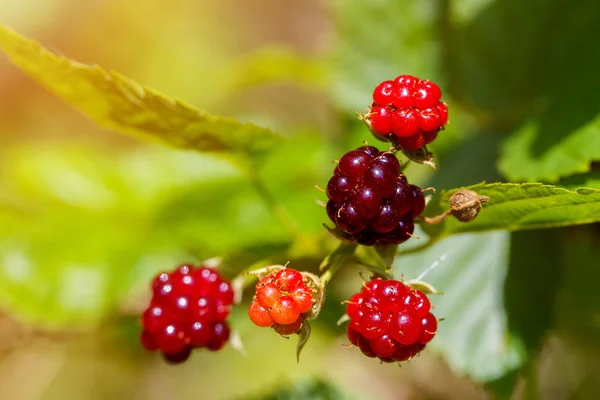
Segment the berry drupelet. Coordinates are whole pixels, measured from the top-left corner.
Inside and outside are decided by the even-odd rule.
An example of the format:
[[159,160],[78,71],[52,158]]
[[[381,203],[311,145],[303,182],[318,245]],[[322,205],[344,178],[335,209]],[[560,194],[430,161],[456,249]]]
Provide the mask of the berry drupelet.
[[400,164],[395,155],[389,152],[380,152],[376,147],[364,146],[343,155],[325,189],[329,199],[325,209],[329,217],[343,233],[347,239],[364,245],[385,244],[399,244],[410,238],[414,230],[413,219],[423,212],[425,205],[424,195],[419,187],[409,184],[405,176],[400,173]]
[[216,270],[204,266],[196,267],[185,263],[173,271],[161,273],[154,278],[152,285],[153,296],[149,306],[143,314],[141,340],[143,346],[149,351],[160,350],[169,363],[183,363],[190,355],[192,349],[205,348],[211,351],[219,350],[228,342],[230,331],[225,321],[230,312],[234,297],[234,293],[229,281],[223,279]]
[[439,87],[434,83],[428,80],[424,80],[408,75],[400,75],[396,79],[382,82],[375,89],[373,93],[373,102],[364,117],[374,135],[379,139],[392,142],[407,150],[417,150],[434,140],[448,122],[448,109],[446,104],[440,101],[442,93]]

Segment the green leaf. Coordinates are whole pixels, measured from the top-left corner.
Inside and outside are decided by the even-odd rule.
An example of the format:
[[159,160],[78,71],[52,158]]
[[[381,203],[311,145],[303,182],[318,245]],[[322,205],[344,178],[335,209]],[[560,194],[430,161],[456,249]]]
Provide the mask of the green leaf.
[[[393,264],[393,273],[395,277],[403,276],[407,280],[417,279],[427,281],[445,294],[431,298],[435,316],[444,320],[439,322],[437,335],[428,347],[440,351],[453,370],[462,375],[467,375],[480,382],[494,380],[519,367],[525,360],[521,342],[509,334],[502,291],[509,264],[510,233],[504,231],[481,234],[462,234],[445,239],[422,252],[399,256]],[[429,273],[424,277],[419,276],[429,268]]]
[[[547,228],[590,223],[600,221],[600,189],[588,189],[584,188],[573,191],[553,186],[535,183],[527,184],[497,183],[487,184],[483,183],[465,188],[474,191],[481,195],[489,196],[490,200],[486,203],[476,219],[468,223],[462,223],[451,217],[438,225],[429,225],[423,224],[423,229],[436,240],[442,237],[458,233],[494,230],[508,230],[512,231],[530,229]],[[441,193],[428,204],[425,214],[430,217],[440,214],[449,208],[449,198],[459,189],[452,189]]]
[[600,11],[600,3],[594,0],[582,0],[572,4],[562,0],[537,0],[524,3],[518,0],[486,1],[453,2],[447,22],[447,31],[443,38],[448,56],[446,62],[450,75],[450,90],[454,97],[471,106],[475,113],[482,113],[482,121],[503,131],[512,133],[502,147],[499,169],[510,181],[535,181],[556,182],[559,178],[573,174],[589,171],[591,161],[600,159],[600,126],[599,103],[595,89],[600,83],[600,43],[597,39],[597,16]]
[[600,171],[595,170],[589,173],[581,174],[577,174],[564,179],[559,182],[560,186],[564,187],[571,190],[576,190],[579,188],[600,188]]
[[82,64],[52,53],[33,40],[28,39],[0,25],[0,48],[7,54],[14,64],[26,72],[49,90],[68,103],[100,124],[119,132],[181,148],[205,152],[234,153],[255,157],[272,150],[281,140],[280,136],[268,130],[249,123],[241,123],[232,119],[212,115],[194,108],[177,99],[167,97],[149,88],[144,87],[129,79],[115,72],[105,70],[99,67]]
[[[0,160],[2,196],[0,207],[0,308],[32,324],[49,328],[86,329],[117,313],[123,306],[136,301],[136,295],[146,295],[148,281],[158,270],[169,269],[181,262],[197,262],[216,255],[224,257],[251,247],[259,247],[251,253],[265,255],[285,249],[268,244],[289,245],[289,238],[241,174],[229,163],[212,155],[175,151],[159,147],[114,152],[113,148],[71,142],[67,144],[46,142],[4,148]],[[313,220],[317,231],[323,211],[316,205],[305,214],[307,221]],[[289,196],[302,196],[310,204],[314,187],[307,185],[303,193],[290,191]],[[248,265],[236,264],[234,274]],[[288,179],[288,175],[281,175],[279,181]]]
[[439,47],[435,39],[437,33],[436,26],[436,1],[413,2],[409,0],[381,1],[360,0],[352,2],[350,7],[346,1],[336,0],[333,6],[336,21],[337,47],[333,58],[334,78],[331,93],[338,105],[348,111],[356,110],[361,111],[367,107],[371,93],[376,85],[384,79],[393,79],[400,74],[413,74],[423,78],[438,80],[438,58]]
[[[557,182],[561,177],[590,171],[592,161],[600,159],[600,114],[595,112],[599,105],[595,100],[591,100],[590,95],[582,93],[579,101],[573,100],[566,104],[559,104],[549,109],[542,114],[525,122],[520,128],[508,137],[502,146],[502,154],[498,165],[501,172],[509,179],[513,181],[534,181]],[[591,101],[594,107],[593,115],[587,116],[581,115]]]

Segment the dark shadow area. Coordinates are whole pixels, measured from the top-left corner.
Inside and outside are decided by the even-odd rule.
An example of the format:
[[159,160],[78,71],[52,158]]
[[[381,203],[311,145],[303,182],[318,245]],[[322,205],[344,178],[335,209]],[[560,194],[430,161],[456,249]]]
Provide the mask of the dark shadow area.
[[442,25],[443,39],[446,43],[446,63],[451,75],[450,89],[453,95],[465,102],[489,113],[496,127],[509,130],[521,125],[525,120],[533,117],[537,123],[535,139],[530,149],[534,158],[538,158],[578,129],[587,124],[597,116],[600,109],[600,101],[596,93],[600,82],[600,2],[593,0],[570,1],[564,0],[536,0],[525,2],[518,0],[494,1],[463,28],[452,28],[448,21]]

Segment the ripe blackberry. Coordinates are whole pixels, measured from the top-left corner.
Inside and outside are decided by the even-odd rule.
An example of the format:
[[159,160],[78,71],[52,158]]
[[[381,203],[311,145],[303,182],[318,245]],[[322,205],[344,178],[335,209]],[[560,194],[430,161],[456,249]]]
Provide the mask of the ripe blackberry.
[[376,87],[373,93],[373,101],[363,118],[367,123],[375,136],[379,139],[385,141],[390,141],[394,144],[408,150],[417,150],[434,140],[437,136],[438,132],[444,128],[448,121],[448,109],[445,103],[440,101],[442,94],[440,88],[434,83],[428,80],[424,80],[408,75],[402,75],[391,81],[384,81]]
[[142,315],[142,324],[141,343],[149,351],[160,350],[169,363],[180,363],[186,361],[193,349],[204,348],[214,351],[221,349],[229,338],[230,330],[225,320],[229,314],[233,303],[234,295],[230,282],[223,279],[216,270],[203,266],[195,267],[187,263],[170,272],[162,272],[155,277],[152,283],[153,295],[149,306]]
[[260,279],[256,286],[256,293],[250,305],[248,312],[251,322],[260,327],[271,327],[284,337],[298,332],[302,326],[305,314],[312,309],[314,295],[312,290],[304,281],[304,277],[299,271],[289,268],[283,268],[278,271],[267,275]]
[[328,216],[342,232],[347,239],[364,245],[387,244],[399,244],[410,238],[414,230],[413,219],[423,212],[425,205],[424,193],[417,186],[408,184],[405,176],[400,173],[400,164],[395,155],[389,152],[380,152],[372,146],[363,146],[342,156],[334,174],[328,182],[326,192],[329,198],[326,208]]
[[389,280],[375,279],[364,285],[362,291],[352,296],[348,302],[346,312],[350,320],[347,330],[347,336],[351,344],[355,345],[368,357],[372,358],[377,357],[383,362],[404,361],[409,360],[425,348],[425,345],[431,341],[437,332],[437,320],[430,311],[431,305],[426,295],[419,290],[411,288],[396,280]]

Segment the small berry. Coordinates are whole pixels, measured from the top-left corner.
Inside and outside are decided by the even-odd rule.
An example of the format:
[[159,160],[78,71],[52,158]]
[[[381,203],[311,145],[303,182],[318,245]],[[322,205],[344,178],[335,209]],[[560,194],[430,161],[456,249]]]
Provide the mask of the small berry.
[[372,312],[364,314],[361,320],[360,325],[360,334],[364,337],[368,339],[375,339],[380,337],[386,332],[387,328],[388,322],[383,313],[376,310],[372,310]]
[[439,102],[442,95],[440,88],[434,83],[427,80],[423,80],[416,84],[414,95],[413,93],[415,107],[422,109],[431,107],[435,107]]
[[391,103],[392,93],[394,89],[395,85],[393,81],[384,81],[377,86],[374,90],[373,95],[373,101],[378,104],[385,106]]
[[365,152],[360,150],[355,150],[345,154],[340,160],[338,166],[341,174],[345,175],[352,184],[356,184],[359,178],[363,176],[367,168],[371,161],[371,157]]
[[412,206],[411,214],[414,218],[418,216],[425,210],[425,199],[422,190],[418,186],[414,185],[410,185],[412,197],[411,200]]
[[395,83],[400,86],[404,86],[410,88],[410,89],[414,89],[416,85],[420,80],[417,78],[411,75],[400,75],[394,79],[394,83]]
[[298,318],[295,322],[287,325],[273,324],[273,328],[276,332],[282,336],[290,336],[290,335],[298,333],[302,327],[303,322],[301,318]]
[[396,156],[392,153],[388,152],[378,152],[373,159],[373,163],[376,164],[385,165],[388,169],[392,171],[396,177],[400,172],[400,163]]
[[366,356],[370,358],[376,358],[377,354],[371,348],[369,340],[362,336],[359,336],[358,341],[358,346],[362,353]]
[[359,147],[357,150],[363,151],[365,153],[370,157],[374,157],[380,154],[381,154],[377,148],[373,146],[361,146],[363,147]]
[[182,363],[186,361],[189,357],[192,349],[189,347],[184,348],[184,349],[177,353],[171,354],[165,353],[163,354],[163,358],[170,364],[174,364],[174,365]]
[[364,217],[368,218],[372,218],[378,215],[380,212],[383,200],[379,193],[374,189],[370,187],[366,186],[362,186],[356,189],[352,197],[352,203],[355,207],[357,211],[361,213]]
[[407,310],[405,310],[398,313],[393,314],[390,321],[390,328],[391,334],[397,342],[403,345],[411,345],[417,342],[420,338],[422,331],[421,319],[419,319],[413,314]]
[[370,346],[372,350],[376,353],[378,357],[383,358],[391,357],[396,351],[399,345],[389,334],[385,334],[380,337],[376,339],[372,339],[370,342]]
[[313,294],[311,290],[307,285],[301,284],[291,291],[290,295],[294,300],[298,306],[300,314],[304,314],[310,310],[313,304]]
[[275,284],[281,288],[281,290],[288,292],[292,290],[302,283],[303,279],[301,273],[294,269],[288,268],[284,268],[278,272],[275,276]]
[[365,219],[352,203],[348,202],[341,206],[337,213],[335,221],[339,228],[343,231],[349,234],[353,234],[358,233],[363,230],[366,226]]
[[199,348],[207,346],[211,339],[213,335],[213,328],[212,323],[200,320],[192,323],[187,330],[187,334],[190,340],[190,345],[196,348]]
[[176,325],[171,324],[166,326],[158,332],[156,334],[154,337],[156,345],[160,349],[166,354],[175,354],[180,352],[185,349],[186,345],[185,340],[185,336],[184,332],[180,327]]
[[256,291],[257,301],[263,306],[267,308],[271,308],[274,304],[281,296],[281,291],[275,284],[271,283],[267,283]]
[[394,174],[393,170],[384,165],[375,163],[368,167],[364,174],[364,184],[372,189],[383,198],[388,198],[393,195],[395,187],[395,181],[397,174]]
[[291,324],[297,320],[300,314],[298,305],[291,296],[283,296],[277,300],[271,309],[271,315],[276,323],[283,325]]
[[213,334],[211,339],[207,346],[208,349],[212,351],[217,351],[224,347],[228,341],[230,336],[230,331],[229,327],[226,323],[220,322],[216,322],[213,327]]
[[370,128],[374,133],[380,135],[385,136],[390,134],[393,130],[393,118],[394,112],[386,107],[380,106],[376,106],[371,108],[367,117],[369,122]]
[[352,191],[353,185],[351,185],[349,179],[343,175],[339,174],[334,174],[329,180],[327,185],[326,192],[329,198],[333,201],[338,202],[342,202],[348,195]]
[[154,351],[158,349],[158,347],[154,339],[154,334],[149,331],[144,329],[141,333],[140,338],[140,340],[144,348],[149,351]]
[[256,325],[260,327],[268,327],[272,326],[275,322],[274,318],[273,318],[269,309],[261,304],[257,301],[253,301],[250,306],[248,311],[251,321]]
[[429,313],[424,317],[423,317],[421,322],[422,324],[422,333],[420,337],[419,342],[423,344],[429,343],[433,338],[437,332],[437,321],[433,314]]
[[145,329],[150,332],[156,332],[160,330],[166,326],[169,321],[163,308],[159,305],[155,305],[150,307],[143,313],[142,322]]

